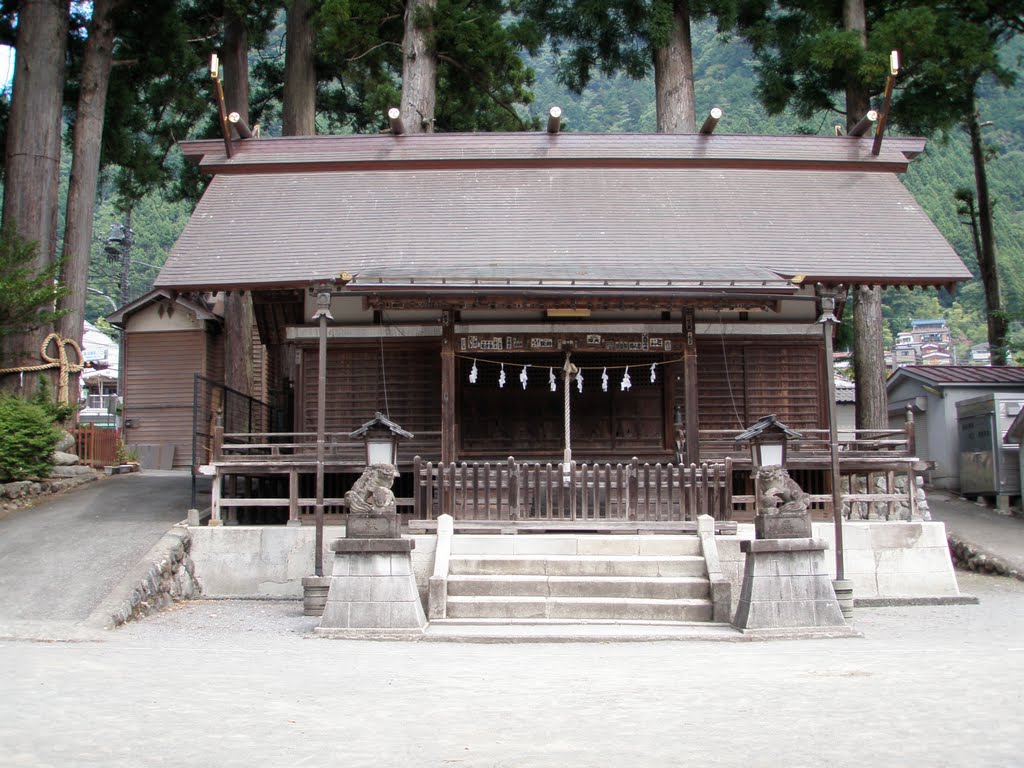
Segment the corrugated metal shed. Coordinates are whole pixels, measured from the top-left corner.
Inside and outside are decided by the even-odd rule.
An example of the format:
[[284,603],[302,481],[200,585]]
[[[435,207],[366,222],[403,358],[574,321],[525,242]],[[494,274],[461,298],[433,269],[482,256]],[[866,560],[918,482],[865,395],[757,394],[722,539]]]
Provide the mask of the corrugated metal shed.
[[377,285],[512,290],[575,284],[579,290],[638,292],[655,289],[784,292],[792,275],[830,283],[947,284],[971,275],[895,175],[924,145],[918,140],[887,140],[879,158],[870,155],[870,142],[846,138],[640,135],[450,134],[422,136],[311,137],[239,142],[234,158],[226,159],[222,141],[186,144],[185,153],[216,174],[156,282],[159,287],[185,290],[306,285],[347,272],[355,276],[351,289]]

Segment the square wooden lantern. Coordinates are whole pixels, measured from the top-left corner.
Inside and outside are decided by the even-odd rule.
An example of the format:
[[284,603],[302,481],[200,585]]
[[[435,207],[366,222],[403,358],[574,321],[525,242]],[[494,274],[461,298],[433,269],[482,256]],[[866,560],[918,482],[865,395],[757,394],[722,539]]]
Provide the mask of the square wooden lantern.
[[787,444],[790,439],[802,437],[801,433],[791,429],[779,421],[773,413],[762,418],[735,438],[737,443],[749,442],[752,464],[755,470],[761,467],[772,466],[780,466],[785,467],[787,455]]
[[375,464],[389,464],[397,466],[398,460],[398,444],[401,439],[410,439],[415,436],[378,412],[377,412],[375,417],[350,434],[350,438],[363,440],[365,445],[367,466]]

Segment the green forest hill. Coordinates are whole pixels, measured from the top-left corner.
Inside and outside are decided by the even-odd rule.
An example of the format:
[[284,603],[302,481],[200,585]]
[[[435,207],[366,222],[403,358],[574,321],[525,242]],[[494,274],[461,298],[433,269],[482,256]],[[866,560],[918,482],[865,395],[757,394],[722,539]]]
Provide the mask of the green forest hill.
[[[981,92],[981,119],[990,123],[985,138],[993,146],[988,175],[995,200],[995,229],[1004,298],[1014,331],[1010,340],[1015,356],[1024,356],[1024,193],[1020,180],[1024,178],[1024,93],[1020,87],[1008,90],[992,85]],[[789,117],[769,117],[756,99],[750,51],[745,44],[719,36],[711,24],[701,24],[694,28],[694,66],[698,121],[715,105],[725,111],[717,133],[760,134],[832,134],[843,117],[825,113],[811,122]],[[558,82],[556,58],[548,51],[528,61],[536,73],[533,103],[527,109],[535,117],[543,116],[551,105],[563,108],[563,129],[576,132],[655,132],[654,80],[634,81],[624,77],[596,78],[579,96]],[[956,189],[974,185],[966,137],[957,131],[947,136],[931,136],[926,153],[914,162],[904,180],[926,212],[976,275],[977,265],[970,229],[957,211]],[[969,346],[986,340],[983,293],[979,280],[961,286],[954,296],[932,290],[888,289],[884,292],[887,346],[899,331],[908,329],[910,318],[945,317],[957,344],[958,359],[965,359]],[[150,195],[133,209],[132,224],[134,232],[128,299],[147,291],[191,212],[191,204]],[[94,321],[109,313],[118,296],[117,279],[120,266],[103,256],[103,240],[117,217],[113,202],[101,195],[97,211],[90,287],[107,296],[91,293],[87,307],[87,319]],[[1010,62],[1024,54],[1024,41],[1017,40],[1004,51]],[[272,125],[263,127],[267,135],[278,133]]]

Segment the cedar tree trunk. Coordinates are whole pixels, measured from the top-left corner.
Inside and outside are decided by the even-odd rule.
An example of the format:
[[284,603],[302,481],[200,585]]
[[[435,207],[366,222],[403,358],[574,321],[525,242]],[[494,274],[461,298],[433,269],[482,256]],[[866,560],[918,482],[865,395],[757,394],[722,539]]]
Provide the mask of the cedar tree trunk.
[[[847,126],[847,131],[851,130],[867,113],[870,109],[870,95],[857,72],[849,72],[847,78],[846,96]],[[843,18],[845,30],[858,33],[861,48],[867,48],[866,17],[864,0],[843,0]]]
[[861,429],[886,429],[888,425],[887,400],[885,386],[884,356],[882,327],[881,290],[879,286],[858,285],[853,288],[855,351],[854,359],[856,390],[856,426]]
[[[2,221],[6,230],[15,229],[21,238],[37,243],[34,270],[50,265],[55,261],[62,120],[61,112],[65,77],[65,54],[69,7],[67,0],[23,0],[18,16],[16,61],[7,132],[6,159]],[[41,364],[39,348],[49,329],[41,328],[34,332],[10,338],[4,360],[5,367]],[[24,392],[30,393],[35,387],[38,375],[26,373]],[[5,381],[18,384],[18,377],[8,376]]]
[[654,52],[655,91],[656,99],[656,128],[658,133],[696,133],[694,82],[689,11],[688,0],[678,0],[675,6],[673,29],[667,46],[658,48]]
[[980,247],[977,252],[987,309],[987,327],[991,365],[1006,365],[1006,338],[1008,330],[1008,322],[1001,300],[991,202],[989,194],[981,129],[974,99],[974,91],[972,83],[970,99],[971,109],[967,124],[975,175]]
[[290,0],[287,11],[287,29],[283,102],[283,134],[287,136],[315,135],[315,125],[316,77],[314,45],[315,35],[311,22],[312,10],[310,0]]
[[[229,292],[224,299],[224,385],[249,396],[252,392],[253,366],[252,327],[254,319],[250,295],[243,292]],[[247,37],[244,20],[230,12],[225,15],[224,62],[225,99],[229,111],[237,111],[248,123],[248,56]]]
[[[882,335],[883,324],[881,287],[862,285],[854,287],[854,353],[856,401],[856,427],[863,429],[884,429],[888,427],[887,397],[885,387],[886,376]],[[870,110],[869,92],[856,72],[850,72],[847,78],[846,101],[847,130],[852,129]],[[861,0],[843,0],[843,17],[844,29],[858,33],[861,47],[867,46],[865,2]]]
[[[82,344],[84,316],[105,111],[112,61],[114,26],[111,15],[122,0],[94,0],[80,79],[80,89],[73,132],[72,164],[68,192],[62,262],[62,281],[69,293],[59,301],[59,308],[68,312],[57,321],[57,331],[63,336]],[[70,393],[78,392],[78,374],[73,374],[69,383]]]
[[224,90],[227,112],[237,112],[248,125],[249,118],[248,48],[247,35],[244,19],[229,11],[224,16],[224,42],[222,59],[224,68]]
[[405,115],[404,126],[407,133],[430,133],[434,132],[438,61],[432,38],[433,34],[432,15],[436,7],[436,0],[407,0],[404,20],[402,90],[401,112]]

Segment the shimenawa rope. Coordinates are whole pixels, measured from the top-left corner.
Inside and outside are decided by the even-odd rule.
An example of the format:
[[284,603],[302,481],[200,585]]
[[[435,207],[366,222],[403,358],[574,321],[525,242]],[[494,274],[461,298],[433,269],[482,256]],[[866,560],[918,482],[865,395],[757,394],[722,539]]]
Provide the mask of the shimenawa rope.
[[[69,378],[71,373],[77,373],[84,369],[84,359],[82,351],[79,345],[75,340],[63,337],[56,333],[50,333],[44,340],[40,350],[41,357],[47,363],[31,366],[24,366],[0,369],[0,374],[18,373],[40,371],[52,368],[59,368],[60,372],[59,376],[58,401],[63,404],[69,403]],[[69,346],[74,350],[77,356],[77,362],[73,362],[68,359],[67,350]],[[48,351],[51,341],[56,345],[57,353],[56,357],[50,355]]]

